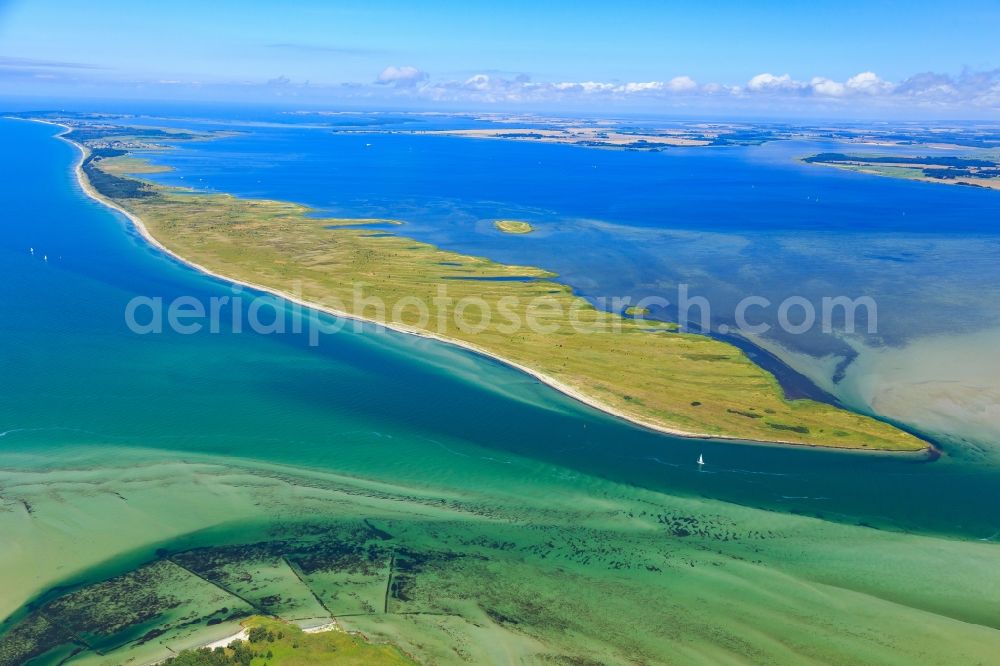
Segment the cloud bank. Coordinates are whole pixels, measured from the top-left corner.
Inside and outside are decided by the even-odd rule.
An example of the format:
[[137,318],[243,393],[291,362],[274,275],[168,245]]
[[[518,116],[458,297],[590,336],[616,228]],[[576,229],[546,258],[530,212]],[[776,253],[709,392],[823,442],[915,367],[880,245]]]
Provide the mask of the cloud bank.
[[18,94],[26,94],[33,80],[38,88],[63,92],[83,91],[87,94],[133,95],[154,98],[161,94],[176,99],[181,94],[196,99],[265,101],[273,97],[295,98],[316,103],[393,104],[401,105],[500,106],[534,105],[555,108],[600,109],[610,105],[647,109],[687,108],[739,113],[758,110],[778,114],[814,110],[818,113],[855,114],[871,109],[887,115],[952,114],[974,117],[1000,117],[1000,68],[986,71],[965,70],[957,74],[923,72],[898,81],[889,81],[868,70],[840,80],[820,75],[798,79],[787,73],[761,72],[740,83],[703,82],[684,74],[643,81],[592,80],[534,81],[529,75],[486,71],[460,77],[435,77],[414,65],[389,65],[367,82],[316,83],[281,74],[254,81],[192,81],[179,78],[140,80],[115,71],[100,71],[94,65],[0,56],[0,94],[6,86]]
[[918,74],[898,82],[887,81],[871,71],[862,72],[841,81],[819,76],[800,81],[787,74],[759,73],[742,84],[700,83],[685,74],[664,80],[632,82],[582,81],[536,82],[525,76],[511,78],[479,74],[459,80],[431,80],[421,71],[419,80],[409,79],[413,84],[407,94],[438,101],[506,103],[583,100],[644,99],[667,101],[686,98],[747,99],[776,102],[789,99],[810,99],[843,104],[860,100],[889,105],[898,103],[946,106],[966,105],[989,109],[1000,109],[1000,69],[984,72],[965,71],[956,76],[933,73]]
[[413,66],[404,66],[400,67],[392,66],[388,66],[376,78],[375,83],[381,85],[393,85],[397,87],[411,87],[428,78],[426,73]]

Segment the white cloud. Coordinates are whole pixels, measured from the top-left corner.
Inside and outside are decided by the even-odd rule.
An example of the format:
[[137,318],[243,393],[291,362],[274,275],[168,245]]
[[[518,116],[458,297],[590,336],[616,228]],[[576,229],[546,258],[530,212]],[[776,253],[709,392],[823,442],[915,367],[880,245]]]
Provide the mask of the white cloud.
[[768,73],[762,73],[751,78],[746,87],[752,91],[780,91],[797,90],[801,88],[803,84],[794,80],[787,74],[778,76]]
[[845,85],[848,89],[859,92],[873,95],[880,94],[891,91],[893,85],[883,80],[871,71],[866,71],[858,74],[848,79]]
[[575,97],[604,97],[625,99],[636,96],[652,97],[690,92],[698,89],[698,84],[688,76],[678,76],[668,81],[616,82],[592,81],[533,82],[525,74],[512,79],[480,73],[461,80],[430,82],[404,89],[432,99],[455,101],[469,100],[495,102],[500,101],[530,101],[563,100]]
[[467,89],[481,91],[488,90],[491,86],[491,81],[489,76],[484,74],[478,74],[468,78],[464,83],[464,85]]
[[814,77],[810,82],[810,86],[817,95],[833,97],[840,97],[844,95],[846,89],[844,84],[822,77]]
[[621,90],[626,93],[636,93],[663,90],[665,86],[664,82],[654,81],[648,82],[630,82],[621,87]]
[[788,74],[777,76],[770,73],[763,73],[750,78],[745,90],[753,93],[790,94],[805,96],[812,96],[828,98],[839,98],[854,95],[882,96],[891,94],[895,87],[892,83],[885,81],[869,70],[853,76],[842,82],[816,75],[807,82],[794,79]]
[[1000,68],[988,71],[976,72],[967,69],[957,76],[927,72],[915,75],[901,82],[893,88],[893,95],[923,106],[952,106],[969,105],[979,108],[987,108],[1000,111]]
[[911,77],[900,84],[897,90],[899,94],[917,98],[949,98],[957,96],[959,92],[954,81],[950,76],[930,73],[923,73]]
[[578,84],[585,93],[595,93],[613,91],[616,87],[614,84],[589,81]]
[[377,76],[376,83],[384,85],[391,84],[398,86],[413,86],[429,77],[426,73],[413,66],[404,66],[400,67],[392,66],[388,66]]
[[916,75],[898,83],[889,82],[870,71],[861,72],[842,81],[820,76],[799,80],[787,73],[779,75],[767,72],[756,75],[743,86],[715,82],[699,83],[689,76],[679,75],[667,80],[631,81],[600,81],[592,80],[545,82],[532,81],[526,74],[510,78],[496,73],[479,73],[461,79],[432,81],[425,73],[414,67],[387,67],[377,78],[377,83],[390,86],[399,95],[415,96],[438,101],[491,103],[580,102],[603,100],[619,102],[684,99],[686,105],[699,96],[706,98],[727,96],[745,104],[752,104],[755,97],[769,100],[768,105],[785,98],[799,105],[807,103],[844,105],[853,100],[883,106],[902,104],[908,99],[929,106],[949,105],[960,108],[964,105],[1000,110],[1000,69],[986,72],[964,72],[958,76],[928,73]]
[[697,83],[691,78],[687,76],[676,76],[667,83],[667,88],[674,92],[684,92],[693,90],[697,88]]

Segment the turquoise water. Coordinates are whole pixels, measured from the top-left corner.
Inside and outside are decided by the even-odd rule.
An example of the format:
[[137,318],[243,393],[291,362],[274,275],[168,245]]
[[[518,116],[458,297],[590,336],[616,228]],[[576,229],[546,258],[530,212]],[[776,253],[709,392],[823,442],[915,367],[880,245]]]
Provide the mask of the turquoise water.
[[[344,331],[311,348],[304,334],[259,335],[233,332],[139,336],[127,331],[122,312],[133,295],[209,297],[234,293],[226,284],[203,276],[148,247],[121,218],[84,196],[71,174],[76,148],[54,139],[55,127],[4,119],[0,131],[11,158],[1,164],[3,217],[0,235],[0,294],[7,309],[0,335],[0,449],[4,466],[58,465],[59,447],[91,447],[105,456],[117,446],[231,455],[365,475],[367,460],[398,459],[399,478],[447,480],[454,455],[498,458],[511,452],[611,479],[685,495],[716,497],[756,506],[980,538],[990,537],[1000,528],[994,509],[1000,493],[995,469],[948,459],[932,463],[838,453],[683,440],[643,431],[584,407],[499,364],[432,342],[377,330]],[[407,463],[413,449],[424,453],[419,466]],[[710,464],[700,473],[694,462],[700,452]],[[282,316],[299,317],[290,307]]]

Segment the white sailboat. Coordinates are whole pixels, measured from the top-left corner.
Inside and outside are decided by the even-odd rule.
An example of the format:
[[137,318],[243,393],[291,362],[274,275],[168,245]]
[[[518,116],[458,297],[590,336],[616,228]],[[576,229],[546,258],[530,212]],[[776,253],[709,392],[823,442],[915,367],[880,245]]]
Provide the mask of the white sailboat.
[[699,466],[703,466],[705,464],[702,453],[701,455],[700,453],[698,458],[697,463]]

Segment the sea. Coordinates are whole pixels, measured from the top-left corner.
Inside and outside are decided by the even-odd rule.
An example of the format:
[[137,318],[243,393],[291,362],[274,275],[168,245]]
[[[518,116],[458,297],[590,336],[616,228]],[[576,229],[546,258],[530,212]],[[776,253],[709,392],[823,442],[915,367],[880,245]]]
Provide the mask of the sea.
[[[996,532],[1000,471],[988,456],[972,455],[959,443],[942,443],[944,455],[934,463],[898,457],[677,438],[651,432],[590,409],[497,362],[440,343],[370,327],[349,327],[311,347],[306,333],[260,334],[232,331],[138,335],[127,328],[123,311],[133,297],[232,296],[231,286],[174,260],[146,243],[124,218],[85,196],[72,173],[78,149],[56,137],[59,127],[5,118],[0,127],[10,158],[3,162],[0,288],[6,309],[0,335],[0,449],[8,466],[51,464],[60,448],[88,451],[134,447],[232,456],[370,474],[372,461],[398,461],[390,473],[422,479],[444,474],[455,457],[517,455],[636,486],[790,512],[808,512],[914,530],[988,538]],[[812,146],[784,145],[722,151],[643,153],[421,136],[344,135],[310,127],[243,126],[237,136],[156,153],[156,161],[177,168],[156,179],[241,196],[286,199],[311,205],[324,214],[394,217],[405,223],[398,233],[503,261],[548,267],[584,294],[640,293],[664,266],[663,280],[691,279],[707,295],[735,287],[737,274],[775,296],[815,282],[831,283],[853,295],[869,285],[887,296],[879,312],[884,354],[902,354],[936,336],[985,335],[993,301],[932,317],[933,304],[948,300],[938,292],[924,316],[903,311],[934,290],[916,277],[937,276],[949,265],[974,289],[989,290],[986,255],[996,250],[985,226],[998,207],[996,193],[864,177],[795,164],[787,158]],[[491,219],[514,217],[538,224],[538,236],[512,237],[492,231]],[[413,447],[432,453],[430,468],[415,469],[404,462]],[[956,250],[942,258],[931,251],[944,245]],[[892,322],[898,310],[913,326]],[[694,463],[701,453],[710,464],[704,470]],[[282,317],[307,316],[289,306]],[[728,266],[725,257],[740,257],[740,266]],[[835,264],[816,265],[820,254]]]

